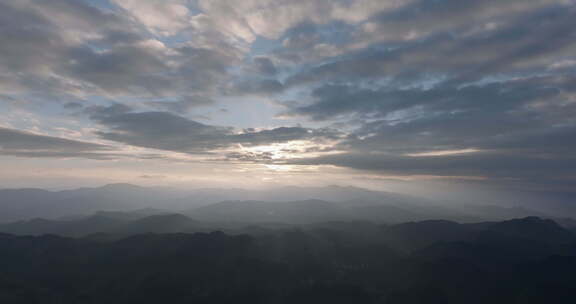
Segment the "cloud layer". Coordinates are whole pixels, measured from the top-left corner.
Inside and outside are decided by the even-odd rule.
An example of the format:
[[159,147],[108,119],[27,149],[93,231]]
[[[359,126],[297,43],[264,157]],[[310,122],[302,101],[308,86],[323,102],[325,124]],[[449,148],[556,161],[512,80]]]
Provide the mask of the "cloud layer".
[[0,155],[27,157],[53,157],[76,158],[108,159],[112,156],[107,153],[102,153],[110,150],[111,148],[105,145],[91,143],[49,136],[40,135],[7,128],[0,127]]
[[[491,180],[513,180],[545,184],[575,182],[569,168],[574,166],[576,119],[576,5],[573,0],[313,0],[261,0],[239,1],[217,0],[182,0],[150,1],[0,0],[0,95],[5,111],[28,111],[38,118],[36,130],[58,119],[71,119],[88,134],[81,141],[35,134],[5,128],[0,130],[2,154],[35,157],[114,157],[110,149],[152,149],[232,162],[300,166],[333,166],[381,175],[463,176]],[[6,115],[0,123],[13,126],[14,115]],[[107,142],[110,146],[88,143],[95,138]]]
[[245,146],[259,146],[303,140],[311,141],[334,140],[340,138],[340,132],[328,129],[314,129],[299,127],[281,127],[261,130],[251,129],[236,130],[232,127],[227,127],[208,125],[168,112],[135,112],[128,107],[119,104],[109,107],[94,107],[87,110],[91,119],[108,129],[104,131],[99,131],[95,133],[103,139],[134,146],[194,154],[199,153],[205,153],[216,150],[232,147],[236,145]]

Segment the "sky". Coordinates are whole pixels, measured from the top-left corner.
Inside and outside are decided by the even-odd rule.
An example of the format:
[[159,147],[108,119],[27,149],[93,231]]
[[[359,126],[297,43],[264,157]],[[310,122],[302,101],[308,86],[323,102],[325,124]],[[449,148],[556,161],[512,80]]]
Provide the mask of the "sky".
[[452,185],[466,189],[572,191],[576,188],[576,0],[104,0],[0,0],[0,188],[32,186],[68,187],[120,182],[153,185],[252,187],[280,185],[351,185],[385,189],[397,187],[415,190],[436,185]]

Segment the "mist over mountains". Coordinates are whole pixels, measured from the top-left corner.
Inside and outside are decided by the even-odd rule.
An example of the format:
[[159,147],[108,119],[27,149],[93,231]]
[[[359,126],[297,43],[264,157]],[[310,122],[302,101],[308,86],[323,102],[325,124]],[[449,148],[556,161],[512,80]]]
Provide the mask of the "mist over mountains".
[[562,211],[548,210],[545,203],[538,205],[528,202],[524,205],[517,201],[508,205],[497,205],[491,202],[460,202],[440,200],[389,192],[374,191],[355,187],[329,186],[325,187],[282,187],[264,190],[224,189],[213,188],[185,190],[165,187],[144,187],[128,184],[111,184],[100,187],[58,191],[50,191],[39,189],[8,189],[0,190],[0,222],[6,222],[39,218],[50,219],[60,219],[80,217],[101,211],[133,211],[143,209],[157,209],[169,213],[179,213],[189,215],[200,220],[230,222],[259,222],[302,223],[339,220],[367,220],[389,223],[433,219],[448,219],[462,221],[496,220],[530,216],[558,217],[571,217],[574,213],[564,211],[572,206],[570,199],[566,199]]
[[366,222],[378,224],[397,224],[407,222],[434,220],[445,220],[463,223],[504,220],[534,216],[552,219],[568,228],[576,227],[576,222],[569,213],[554,213],[521,206],[504,206],[475,203],[462,204],[388,192],[373,191],[360,188],[335,186],[321,187],[287,187],[265,190],[213,189],[184,190],[156,187],[143,187],[127,184],[112,184],[97,188],[83,188],[61,191],[50,191],[35,189],[0,190],[0,232],[39,235],[47,233],[71,236],[81,236],[101,232],[125,235],[150,232],[192,232],[228,229],[237,230],[252,225],[271,227],[296,227],[331,222]]
[[294,304],[307,303],[413,304],[502,303],[571,303],[576,267],[576,221],[567,213],[547,212],[520,205],[498,205],[466,202],[462,204],[395,193],[374,191],[352,187],[288,187],[265,190],[217,189],[182,190],[121,184],[62,191],[31,189],[0,190],[0,302],[11,304],[228,303]]

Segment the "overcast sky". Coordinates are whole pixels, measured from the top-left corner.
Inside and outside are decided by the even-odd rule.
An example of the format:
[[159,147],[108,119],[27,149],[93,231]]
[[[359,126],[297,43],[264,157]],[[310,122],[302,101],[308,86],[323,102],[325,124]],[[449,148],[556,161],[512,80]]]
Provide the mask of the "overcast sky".
[[121,182],[144,184],[196,186],[229,186],[350,184],[370,187],[437,182],[472,185],[485,188],[565,191],[576,188],[576,2],[572,0],[52,0],[0,0],[0,187],[30,186],[65,187]]

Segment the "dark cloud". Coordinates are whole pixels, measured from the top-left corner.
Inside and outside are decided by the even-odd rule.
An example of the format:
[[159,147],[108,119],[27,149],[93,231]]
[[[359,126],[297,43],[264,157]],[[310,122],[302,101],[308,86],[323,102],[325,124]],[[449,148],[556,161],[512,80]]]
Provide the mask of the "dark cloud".
[[104,117],[96,118],[99,123],[110,128],[110,131],[100,131],[96,133],[104,139],[137,146],[165,150],[187,152],[202,152],[206,150],[219,148],[223,145],[219,140],[231,133],[231,129],[211,126],[200,123],[166,112],[144,112],[140,113],[121,113]]
[[[402,38],[393,39],[388,35],[384,34],[365,48],[351,48],[348,52],[345,45],[341,46],[344,53],[305,67],[287,79],[286,84],[291,87],[321,82],[356,82],[364,80],[405,78],[408,74],[414,80],[430,77],[447,77],[459,82],[470,81],[488,76],[492,73],[508,73],[541,70],[565,56],[570,56],[574,51],[576,38],[573,30],[576,25],[576,8],[572,5],[563,5],[555,3],[542,8],[512,15],[498,15],[499,18],[487,20],[483,23],[478,24],[471,22],[464,25],[433,31],[428,27],[412,29],[408,31],[422,35],[412,39]],[[366,40],[371,41],[366,37],[359,37],[360,41],[350,40],[349,44],[355,46]],[[451,22],[452,18],[440,19],[436,23]],[[408,25],[413,26],[418,25],[406,16]],[[382,20],[388,20],[394,16],[385,15]],[[393,30],[395,26],[384,26]],[[378,29],[372,30],[376,33],[382,32]],[[440,4],[453,1],[439,1]],[[490,6],[491,11],[498,6]]]
[[156,75],[157,71],[167,70],[165,63],[161,56],[154,51],[136,45],[116,47],[107,52],[102,53],[86,47],[69,50],[69,63],[62,67],[63,72],[73,78],[81,80],[93,84],[106,91],[113,93],[129,92],[131,90],[145,90],[153,95],[157,95],[161,96],[171,89],[171,85],[166,78]]
[[[426,88],[421,87],[398,89],[380,87],[372,89],[345,85],[327,85],[314,91],[316,103],[296,108],[297,113],[321,120],[332,119],[336,117],[358,117],[361,126],[336,146],[343,154],[293,161],[299,164],[326,164],[395,175],[416,175],[469,176],[510,179],[530,181],[539,180],[573,180],[573,174],[569,168],[575,165],[573,138],[576,138],[576,106],[571,97],[576,92],[575,79],[573,75],[536,76],[463,86],[457,86],[449,82]],[[440,155],[447,151],[471,150],[478,152]],[[441,154],[436,156],[407,156],[434,151]]]
[[[285,102],[289,114],[306,117],[319,121],[336,121],[358,127],[334,148],[345,153],[291,162],[305,164],[327,164],[386,174],[413,175],[460,175],[521,180],[571,180],[572,173],[567,168],[574,166],[572,137],[576,135],[574,96],[576,83],[573,70],[565,68],[551,72],[550,67],[572,56],[576,40],[575,32],[576,8],[572,3],[557,1],[416,1],[401,8],[374,15],[353,35],[341,54],[305,67],[286,80],[285,86],[309,89],[310,95],[299,102]],[[459,150],[478,151],[474,153],[415,157],[418,153],[452,151]]]
[[68,102],[63,105],[64,110],[65,109],[70,110],[76,110],[81,109],[85,106],[81,103],[77,102]]
[[100,159],[108,159],[114,156],[106,151],[112,150],[109,146],[49,136],[35,134],[18,130],[5,128],[0,128],[0,154],[5,155],[25,157],[52,157],[63,158],[74,157]]
[[172,97],[181,99],[190,104],[198,100],[182,98],[194,92],[198,94],[202,93],[213,92],[227,74],[227,67],[236,59],[216,50],[185,46],[174,48],[169,50],[158,41],[152,40],[141,40],[136,43],[127,45],[123,44],[111,47],[105,52],[88,47],[79,47],[68,50],[68,63],[60,67],[60,71],[65,75],[85,82],[94,85],[108,93],[124,95],[162,97]]
[[460,31],[464,27],[474,26],[488,22],[513,17],[551,5],[556,5],[560,1],[550,0],[511,0],[507,1],[489,0],[443,0],[437,1],[415,0],[397,9],[379,13],[369,19],[370,25],[365,31],[371,30],[379,34],[385,34],[388,38],[392,37],[398,40],[410,35],[421,35],[441,31]]
[[167,112],[131,112],[129,108],[123,105],[117,104],[109,107],[93,107],[87,112],[91,115],[91,119],[108,128],[110,131],[98,131],[97,134],[104,139],[136,146],[187,153],[201,153],[237,145],[255,146],[299,140],[313,140],[334,139],[341,135],[337,131],[326,129],[311,129],[299,127],[282,127],[265,130],[246,129],[241,132],[237,132],[231,127],[212,126],[204,124]]
[[546,100],[560,102],[566,93],[573,93],[576,89],[574,85],[575,76],[569,74],[554,76],[538,76],[515,79],[510,79],[483,84],[479,83],[462,86],[447,82],[438,84],[430,88],[420,86],[416,87],[400,88],[393,86],[375,86],[371,88],[358,84],[335,85],[329,84],[316,88],[312,93],[313,101],[308,105],[287,105],[293,107],[292,113],[308,116],[317,120],[333,119],[335,116],[351,114],[369,116],[373,118],[382,118],[397,111],[416,109],[426,110],[431,116],[435,116],[440,112],[450,112],[475,111],[489,113],[508,111],[516,109],[521,109],[532,102]]
[[278,78],[278,70],[274,62],[270,58],[262,56],[256,56],[251,62],[242,67],[242,72],[237,75],[230,83],[228,87],[224,90],[225,94],[230,96],[249,95],[256,95],[267,96],[283,92],[284,90],[284,85]]
[[308,22],[303,22],[291,28],[284,33],[283,42],[283,48],[288,49],[299,50],[308,49],[312,47],[321,41],[322,36],[319,30],[320,26],[316,24]]
[[277,70],[275,65],[271,60],[270,58],[266,57],[259,56],[259,57],[254,58],[254,64],[255,64],[258,71],[263,74],[272,76],[276,74]]
[[282,83],[275,79],[243,79],[236,83],[229,93],[230,95],[234,96],[248,94],[265,95],[283,92],[284,86]]
[[[52,27],[49,20],[32,12],[13,7],[4,1],[0,3],[0,33],[2,41],[0,45],[0,64],[7,69],[25,71],[33,70],[41,65],[50,64],[52,54],[56,52],[60,51],[62,43],[60,36],[51,30]],[[41,48],[45,52],[38,52]]]
[[290,164],[309,165],[333,165],[389,175],[418,175],[483,177],[489,179],[538,179],[542,180],[551,179],[573,179],[573,168],[576,164],[576,158],[570,155],[563,157],[539,157],[490,152],[480,152],[457,155],[431,156],[416,157],[388,154],[347,153],[308,159],[297,159],[289,161]]
[[227,161],[234,161],[252,163],[268,163],[272,161],[275,153],[269,152],[233,152],[226,154],[225,159]]

